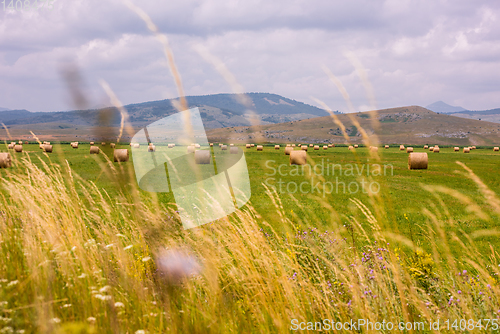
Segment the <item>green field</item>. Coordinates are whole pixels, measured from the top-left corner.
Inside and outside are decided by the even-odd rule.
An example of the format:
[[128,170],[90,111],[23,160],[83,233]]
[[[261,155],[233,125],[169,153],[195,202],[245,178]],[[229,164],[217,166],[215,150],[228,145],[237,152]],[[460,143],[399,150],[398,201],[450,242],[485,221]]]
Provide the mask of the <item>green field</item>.
[[[353,153],[343,146],[316,151],[309,147],[308,154],[311,166],[318,165],[314,171],[308,166],[289,166],[289,157],[284,155],[283,148],[275,150],[273,145],[269,145],[261,152],[243,147],[248,167],[252,193],[250,204],[276,229],[280,230],[279,215],[274,204],[266,193],[266,186],[274,186],[283,206],[282,212],[289,218],[301,223],[305,227],[316,227],[326,230],[338,227],[338,223],[356,213],[350,198],[358,198],[373,211],[373,204],[383,205],[387,221],[396,232],[409,236],[409,224],[415,226],[415,239],[420,235],[420,227],[424,227],[427,217],[422,211],[444,205],[449,216],[457,221],[456,229],[469,233],[478,230],[498,227],[500,223],[496,215],[487,223],[471,213],[467,205],[450,195],[442,195],[439,200],[430,192],[424,189],[424,185],[445,186],[468,197],[483,210],[488,210],[488,204],[472,179],[464,177],[464,169],[455,162],[460,161],[468,167],[495,193],[500,193],[500,154],[489,148],[479,148],[468,154],[453,151],[453,147],[441,147],[440,153],[433,153],[421,148],[415,148],[415,152],[428,152],[429,168],[425,170],[408,170],[408,153],[395,146],[380,150],[380,160],[370,157],[367,147],[360,147]],[[101,148],[101,155],[90,155],[88,143],[79,145],[79,149],[73,149],[67,144],[55,145],[53,153],[46,155],[38,148],[38,144],[24,145],[24,149],[35,164],[41,166],[42,162],[63,166],[66,162],[75,174],[103,189],[113,198],[120,191],[127,193],[137,191],[137,184],[133,176],[133,153],[129,162],[121,164],[113,163],[113,150],[108,145]],[[175,203],[173,193],[158,193],[159,201],[165,204]],[[118,181],[114,176],[103,153],[113,165],[123,168]],[[485,248],[491,242],[497,246],[498,237],[484,237],[479,239]],[[22,168],[22,159],[26,154],[12,153],[17,161],[14,168]],[[223,153],[217,145],[212,149],[215,155]],[[377,193],[371,197],[368,193],[371,187]],[[11,170],[0,170],[1,177]],[[184,151],[185,147],[177,146],[174,150]],[[129,148],[129,145],[118,145],[117,148]],[[140,194],[147,196],[146,192],[139,190]],[[365,189],[361,188],[364,181]],[[404,213],[409,219],[405,220]]]
[[[350,152],[345,146],[316,151],[308,148],[309,166],[289,166],[289,156],[267,144],[262,152],[243,147],[250,177],[252,195],[249,204],[229,217],[194,229],[183,230],[177,215],[172,193],[149,193],[139,189],[134,176],[133,161],[114,163],[110,146],[103,147],[100,155],[89,155],[89,144],[80,144],[77,150],[68,144],[54,145],[54,153],[43,153],[36,144],[26,144],[23,153],[12,153],[13,168],[0,169],[2,187],[0,237],[2,247],[0,288],[0,310],[11,328],[24,330],[28,333],[59,331],[65,333],[135,332],[145,330],[151,333],[170,332],[289,332],[290,319],[330,318],[341,321],[354,318],[401,321],[434,320],[443,316],[450,318],[493,318],[499,308],[498,260],[500,213],[499,153],[481,146],[467,154],[442,146],[440,153],[428,152],[429,166],[428,170],[407,170],[408,155],[397,147],[379,150],[380,156],[371,155],[365,146]],[[179,284],[162,275],[161,251],[163,247],[190,251],[202,264],[203,272]],[[462,304],[448,302],[450,295],[462,299]],[[216,156],[226,153],[216,146],[212,149]],[[458,276],[464,269],[471,275]],[[181,153],[186,147],[175,147]],[[368,185],[366,193],[360,186]]]

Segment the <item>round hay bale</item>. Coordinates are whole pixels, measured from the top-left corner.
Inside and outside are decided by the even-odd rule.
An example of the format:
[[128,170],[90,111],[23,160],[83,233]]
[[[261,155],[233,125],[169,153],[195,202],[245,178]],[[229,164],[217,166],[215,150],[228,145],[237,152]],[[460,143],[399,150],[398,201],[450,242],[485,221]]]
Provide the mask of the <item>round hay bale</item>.
[[373,152],[378,152],[378,149],[380,148],[373,146],[369,149]]
[[291,147],[291,144],[286,144],[286,147]]
[[314,145],[314,150],[319,150],[319,145]]
[[72,145],[72,148],[77,149],[79,145],[78,143],[72,143],[71,147]]
[[355,143],[354,148],[358,148],[359,147],[357,143],[356,145]]
[[43,148],[44,152],[48,153],[52,153],[53,151],[53,146],[51,145],[44,145]]
[[210,143],[210,147],[213,147],[215,145],[212,143]]
[[295,147],[296,147],[296,144],[293,144],[290,146]]
[[235,144],[230,144],[230,147],[233,147],[234,145]]
[[424,145],[424,149],[428,149],[430,147],[428,145]]
[[328,144],[328,148],[332,148],[332,144]]
[[255,144],[251,144],[252,149],[254,146],[255,148]]
[[348,148],[348,150],[354,150],[354,148],[351,144]]
[[328,148],[327,144],[326,146],[325,144],[323,147],[323,150],[327,150]]
[[11,156],[10,153],[0,153],[0,168],[10,168],[12,164],[11,160]]
[[95,144],[92,140],[92,142],[90,142],[90,145],[94,145]]
[[21,153],[23,150],[23,146],[21,145],[15,145],[14,147],[14,151],[18,153]]
[[221,148],[221,150],[227,150],[227,145],[222,145]]
[[232,147],[230,147],[230,154],[238,154],[238,148],[234,146]]
[[140,144],[138,143],[134,143],[132,146],[132,148],[140,148]]
[[103,142],[102,141],[101,146],[106,146],[106,144],[107,143]]
[[43,146],[46,144],[39,144],[39,149],[43,149]]
[[470,151],[471,150],[467,147],[464,147],[463,149],[463,153],[469,153]]
[[309,144],[309,147],[313,147],[314,145],[313,144]]
[[219,143],[219,147],[222,147],[224,145],[221,143]]
[[25,141],[24,144],[28,145],[30,143],[27,141]]
[[156,150],[156,149],[155,145],[149,145],[148,148],[148,152],[155,152]]
[[307,162],[307,154],[306,150],[299,150],[295,151],[291,151],[290,154],[290,165],[305,165]]
[[435,147],[429,147],[429,151],[432,152],[433,152],[434,148]]
[[280,149],[280,145],[275,145],[274,149],[275,147],[275,150],[279,150]]
[[196,144],[193,146],[197,149],[200,149],[201,147],[201,145],[200,144]]
[[412,153],[413,151],[413,147],[407,147],[406,149],[406,153]]
[[389,145],[385,145],[384,147],[385,149],[389,149]]
[[187,152],[188,154],[195,153],[196,149],[195,146],[191,145],[190,144],[187,148]]
[[18,142],[19,145],[22,145],[23,143],[22,139],[21,141],[20,139]]
[[114,152],[113,157],[114,155],[114,162],[125,162],[129,161],[129,150],[127,149],[115,149]]
[[258,150],[256,151],[263,151],[263,146],[262,145],[258,145],[256,149]]
[[246,149],[251,148],[251,144],[246,144],[245,147],[248,148]]
[[405,146],[404,145],[400,145],[400,148],[398,149],[403,150],[405,149]]
[[454,147],[454,152],[459,152],[460,148],[458,147]]
[[440,148],[438,147],[434,147],[433,152],[435,153],[439,153],[440,152]]
[[476,148],[476,146],[472,146],[472,149],[475,150]]
[[97,146],[91,146],[90,149],[90,154],[99,154],[100,150]]
[[174,144],[168,144],[167,148],[168,147],[169,148],[173,148],[174,146]]
[[499,147],[495,147],[494,146],[493,151],[500,151],[500,148]]
[[415,169],[427,169],[428,167],[428,157],[427,153],[410,153],[408,159],[408,167],[410,170]]
[[110,146],[111,148],[115,148],[116,146],[116,144],[115,143],[111,143]]
[[291,152],[293,151],[293,147],[286,147],[285,150],[285,155],[290,155],[290,151]]
[[307,153],[308,147],[306,145],[302,145],[304,146],[301,146],[301,150],[306,151]]
[[199,151],[195,151],[194,158],[195,156],[195,163],[198,164],[210,164],[211,162],[211,154],[209,150],[197,150]]

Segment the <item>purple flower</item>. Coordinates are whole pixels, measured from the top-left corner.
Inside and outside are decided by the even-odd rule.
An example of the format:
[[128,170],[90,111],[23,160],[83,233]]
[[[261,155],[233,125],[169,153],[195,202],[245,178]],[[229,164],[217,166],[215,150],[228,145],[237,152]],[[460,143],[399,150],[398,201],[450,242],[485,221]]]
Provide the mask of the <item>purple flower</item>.
[[462,293],[461,290],[457,290],[459,291],[456,293],[461,294]]

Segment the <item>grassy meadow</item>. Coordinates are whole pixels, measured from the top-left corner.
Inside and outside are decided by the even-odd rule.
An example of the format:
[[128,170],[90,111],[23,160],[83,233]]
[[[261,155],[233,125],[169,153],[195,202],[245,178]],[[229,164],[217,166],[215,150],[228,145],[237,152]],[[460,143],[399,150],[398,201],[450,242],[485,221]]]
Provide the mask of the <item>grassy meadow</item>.
[[[439,333],[460,331],[460,319],[466,319],[465,332],[481,332],[489,319],[489,331],[500,318],[499,245],[500,205],[499,152],[479,147],[467,155],[444,146],[439,153],[428,152],[429,166],[428,170],[408,170],[408,154],[397,147],[380,148],[377,156],[364,147],[349,152],[346,146],[308,151],[309,167],[289,166],[289,157],[269,144],[262,152],[244,148],[251,183],[252,197],[247,205],[230,216],[188,231],[182,228],[171,193],[148,193],[139,189],[135,180],[132,162],[113,163],[113,149],[104,146],[100,155],[89,155],[89,144],[80,144],[77,150],[68,144],[54,145],[54,153],[44,154],[36,144],[26,144],[23,153],[11,152],[14,167],[0,170],[0,267],[0,333],[272,333],[287,333],[296,330],[293,320],[304,323],[302,332],[313,331],[307,322],[365,320],[405,325],[403,332],[431,332],[430,323],[440,320]],[[388,332],[392,331],[359,328],[359,332]],[[1,143],[0,152],[6,152],[8,148]],[[424,148],[415,146],[415,152],[424,152]],[[214,147],[214,154],[220,154],[220,148]]]

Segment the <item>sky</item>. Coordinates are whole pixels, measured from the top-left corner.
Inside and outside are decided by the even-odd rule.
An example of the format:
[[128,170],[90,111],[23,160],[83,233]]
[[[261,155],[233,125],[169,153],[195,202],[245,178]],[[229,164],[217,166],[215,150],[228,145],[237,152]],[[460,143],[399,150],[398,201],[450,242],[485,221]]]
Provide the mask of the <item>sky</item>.
[[[176,61],[186,95],[202,95],[233,92],[236,86],[247,92],[270,92],[316,106],[322,101],[333,110],[349,111],[348,104],[325,70],[330,71],[344,86],[356,111],[412,105],[426,106],[439,100],[473,110],[500,108],[500,4],[499,0],[481,1],[459,0],[356,0],[344,1],[322,0],[143,0],[131,0],[148,14],[168,40]],[[161,44],[149,30],[143,20],[120,0],[51,0],[50,4],[37,1],[38,10],[23,8],[9,9],[0,4],[0,107],[36,111],[58,111],[75,109],[63,72],[69,65],[80,72],[87,107],[108,105],[109,101],[99,82],[105,80],[123,104],[135,103],[179,97]],[[235,79],[230,84],[213,63],[206,61],[211,57],[223,64]]]

